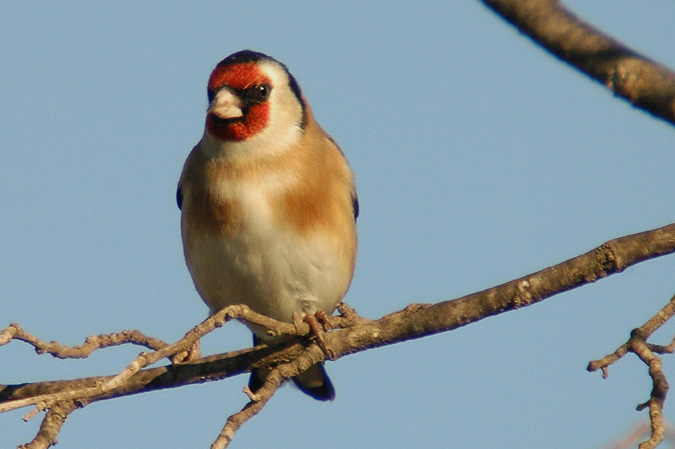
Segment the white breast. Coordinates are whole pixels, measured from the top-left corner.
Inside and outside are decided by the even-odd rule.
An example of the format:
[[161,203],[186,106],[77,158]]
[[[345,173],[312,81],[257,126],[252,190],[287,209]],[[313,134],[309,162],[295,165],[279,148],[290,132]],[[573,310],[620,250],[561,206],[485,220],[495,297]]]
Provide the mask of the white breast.
[[242,225],[239,232],[232,236],[204,233],[186,239],[186,259],[199,293],[210,308],[212,313],[228,305],[245,304],[260,313],[280,321],[290,321],[294,312],[313,313],[320,309],[330,314],[343,297],[350,283],[351,269],[349,264],[344,263],[343,243],[319,232],[301,236],[289,228],[282,227],[275,223],[268,200],[290,180],[273,178],[234,185],[222,184],[220,194],[237,200],[243,210]]

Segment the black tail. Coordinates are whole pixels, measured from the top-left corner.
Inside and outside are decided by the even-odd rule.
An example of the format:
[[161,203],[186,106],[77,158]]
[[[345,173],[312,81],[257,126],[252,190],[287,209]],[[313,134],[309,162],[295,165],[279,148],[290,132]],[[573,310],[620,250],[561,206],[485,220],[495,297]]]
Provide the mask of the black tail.
[[[335,389],[322,363],[312,366],[307,370],[292,379],[295,384],[301,391],[317,400],[326,401],[332,401],[335,397]],[[254,393],[263,386],[268,370],[261,369],[252,371],[249,381],[249,389]],[[254,334],[254,345],[261,343]]]

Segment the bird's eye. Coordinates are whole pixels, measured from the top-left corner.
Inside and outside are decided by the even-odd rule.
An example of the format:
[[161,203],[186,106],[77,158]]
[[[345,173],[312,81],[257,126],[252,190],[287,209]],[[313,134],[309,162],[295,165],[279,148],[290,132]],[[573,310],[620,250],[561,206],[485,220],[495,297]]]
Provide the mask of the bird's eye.
[[245,101],[250,104],[259,104],[265,102],[269,98],[271,91],[271,86],[267,83],[263,84],[257,85],[245,91],[244,94]]

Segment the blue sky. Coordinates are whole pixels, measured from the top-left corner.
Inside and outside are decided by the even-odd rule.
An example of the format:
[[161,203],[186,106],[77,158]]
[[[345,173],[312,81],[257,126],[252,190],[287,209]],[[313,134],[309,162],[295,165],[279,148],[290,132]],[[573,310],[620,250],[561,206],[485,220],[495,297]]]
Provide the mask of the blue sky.
[[[320,123],[340,144],[356,174],[361,207],[357,272],[346,301],[366,317],[377,318],[413,302],[437,302],[487,288],[581,254],[609,239],[674,222],[674,127],[650,118],[541,50],[477,2],[395,2],[384,7],[374,2],[140,2],[9,3],[0,15],[0,143],[4,154],[0,166],[0,328],[15,321],[42,338],[77,345],[88,335],[134,328],[167,341],[177,339],[207,315],[183,262],[174,189],[185,157],[202,134],[208,73],[219,60],[243,47],[263,51],[286,63],[301,85]],[[260,415],[244,426],[230,447],[365,447],[393,449],[415,447],[601,447],[646,415],[633,408],[647,399],[651,387],[646,368],[630,357],[611,369],[608,381],[585,371],[586,362],[611,352],[672,296],[673,256],[642,264],[622,274],[519,311],[492,318],[449,333],[350,356],[326,365],[338,390],[335,403],[312,402],[290,386],[281,389]],[[59,437],[60,446],[71,448],[163,447],[207,448],[229,415],[244,406],[244,378],[98,403],[72,414]],[[577,13],[649,56],[675,68],[675,5],[669,2],[574,1],[568,3]],[[80,362],[37,357],[27,345],[14,343],[0,349],[2,384],[116,373],[138,353],[138,348],[108,349]],[[31,441],[42,417],[23,424],[25,409],[0,416],[0,448]],[[250,346],[250,333],[235,323],[203,341],[204,352],[213,353]],[[655,335],[661,344],[671,341],[674,324]],[[675,375],[675,363],[666,357],[666,374]],[[666,417],[674,420],[671,403],[666,404]]]

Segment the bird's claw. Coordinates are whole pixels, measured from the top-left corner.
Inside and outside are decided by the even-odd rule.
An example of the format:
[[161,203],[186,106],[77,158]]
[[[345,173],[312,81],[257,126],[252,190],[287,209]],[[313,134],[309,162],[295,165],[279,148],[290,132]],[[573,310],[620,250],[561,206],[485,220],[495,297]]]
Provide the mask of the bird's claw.
[[[305,314],[299,321],[307,323],[310,329],[310,334],[316,338],[317,343],[328,359],[335,360],[335,355],[326,345],[324,337],[324,331],[329,331],[333,329],[328,315],[324,311],[320,310],[313,314]],[[297,327],[297,317],[293,317]]]

